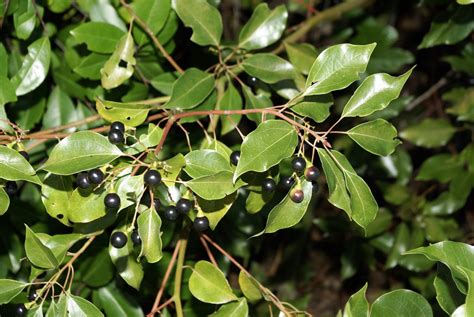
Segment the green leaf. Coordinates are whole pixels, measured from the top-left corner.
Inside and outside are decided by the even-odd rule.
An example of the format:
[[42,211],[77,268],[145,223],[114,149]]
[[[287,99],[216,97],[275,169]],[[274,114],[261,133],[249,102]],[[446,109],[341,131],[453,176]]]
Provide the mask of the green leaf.
[[221,306],[218,311],[217,311],[209,316],[211,317],[245,317],[249,316],[248,307],[248,306],[247,302],[245,298],[239,298],[236,302],[228,303]]
[[130,175],[132,171],[130,167],[125,171],[119,175],[120,179],[116,180],[115,187],[116,192],[119,196],[121,201],[120,207],[118,211],[122,210],[131,206],[135,204],[143,191],[144,187],[143,175],[131,176]]
[[380,73],[368,76],[357,89],[346,104],[342,113],[342,117],[346,117],[367,116],[388,106],[390,102],[398,97],[405,83],[412,71],[412,68],[404,74],[398,77],[393,77],[387,74]]
[[122,317],[140,317],[145,316],[140,306],[129,296],[113,285],[108,285],[107,287],[103,287],[94,292],[94,302],[98,304],[104,311],[107,316]]
[[151,108],[151,105],[138,104],[134,103],[123,103],[103,100],[97,97],[96,102],[96,107],[98,112],[101,117],[110,122],[119,121],[126,125],[131,127],[135,127],[141,125],[146,119]]
[[163,255],[162,250],[161,231],[161,219],[157,213],[154,209],[147,209],[138,216],[137,220],[139,236],[140,236],[142,242],[141,247],[141,251],[139,257],[145,256],[148,263],[153,263],[157,262],[161,259]]
[[76,296],[68,293],[68,296],[67,304],[69,316],[74,317],[102,317],[104,316],[100,310],[93,304],[80,296]]
[[195,178],[212,175],[222,171],[232,171],[230,166],[229,159],[223,156],[218,152],[214,150],[196,150],[188,153],[185,157],[186,162],[186,166],[184,170],[190,177]]
[[107,212],[107,210],[104,204],[104,199],[107,193],[107,191],[101,188],[98,192],[90,193],[86,190],[83,190],[77,187],[72,193],[69,202],[69,212],[68,217],[71,222],[80,223],[88,223],[105,216]]
[[68,9],[69,9],[72,3],[72,0],[49,0],[48,3],[48,7],[52,12],[57,13],[62,13]]
[[[42,124],[44,129],[56,127],[67,124],[71,122],[77,121],[76,110],[72,101],[68,94],[67,94],[57,85],[51,92],[48,98],[47,105],[47,109],[43,116]],[[69,129],[69,133],[70,132],[75,129]]]
[[162,107],[169,109],[187,109],[194,108],[206,99],[206,97],[210,95],[214,87],[214,80],[213,75],[202,71],[196,68],[189,68],[179,77],[173,85],[171,96],[170,100]]
[[369,304],[366,298],[366,291],[368,286],[367,282],[361,289],[350,297],[344,308],[344,312],[343,317],[369,317]]
[[199,177],[186,182],[185,185],[191,189],[195,194],[207,200],[216,200],[221,199],[234,192],[245,184],[245,181],[239,180],[235,183],[233,183],[233,173],[229,171],[222,171],[212,175]]
[[311,66],[314,61],[317,57],[317,52],[315,48],[311,44],[305,43],[301,44],[284,42],[284,44],[288,57],[290,61],[294,66],[297,69],[303,74],[308,75]]
[[121,156],[122,152],[114,145],[109,142],[106,137],[94,132],[88,131],[82,131],[73,134],[59,142],[53,149],[48,159],[44,164],[41,169],[60,175],[69,175],[103,166]]
[[300,102],[291,107],[292,111],[293,111],[300,115],[311,118],[313,120],[318,123],[325,121],[329,117],[330,113],[330,108],[334,102],[333,97],[329,94],[325,95],[307,96]]
[[5,191],[3,187],[0,187],[0,216],[4,214],[8,209],[10,204],[10,199],[8,195]]
[[35,183],[41,186],[41,182],[33,168],[25,158],[15,150],[9,148],[5,146],[0,146],[0,178],[11,181],[22,180]]
[[457,0],[457,3],[461,5],[466,5],[473,4],[474,2],[474,0]]
[[302,218],[306,212],[310,203],[312,195],[312,190],[313,188],[312,183],[302,179],[300,186],[304,194],[304,198],[302,202],[298,203],[293,202],[288,194],[285,198],[277,205],[273,208],[268,216],[267,222],[265,228],[262,233],[273,233],[279,230],[289,228],[299,223]]
[[25,244],[25,250],[28,260],[34,265],[41,268],[47,269],[51,269],[56,268],[59,264],[58,260],[50,249],[44,245],[35,233],[25,224],[26,231]]
[[279,81],[287,79],[291,79],[295,77],[295,70],[292,64],[285,60],[273,54],[267,53],[259,53],[251,56],[243,60],[242,65],[243,69],[250,75],[255,77],[267,83],[275,83]]
[[[136,257],[133,253],[134,246],[129,233],[126,231],[127,237],[127,243],[124,247],[120,248],[115,248],[109,244],[109,253],[113,263],[114,263],[118,272],[125,282],[132,287],[138,290],[142,281],[144,275],[144,271],[142,265],[137,261]],[[117,230],[125,231],[126,227],[120,227],[122,228],[117,228]]]
[[[100,70],[102,87],[109,89],[115,88],[119,86],[133,75],[134,69],[136,62],[134,55],[135,49],[131,30],[120,39],[112,55]],[[120,66],[125,62],[127,66]]]
[[474,6],[465,6],[461,7],[457,6],[452,6],[445,12],[436,17],[432,23],[429,32],[424,37],[421,43],[418,47],[419,49],[432,47],[438,45],[444,44],[447,45],[451,45],[459,42],[468,36],[474,29]]
[[8,303],[20,293],[28,284],[23,282],[14,280],[6,279],[0,279],[0,304],[6,304]]
[[112,24],[101,22],[88,22],[86,23],[82,23],[71,31],[69,31],[78,43],[85,43],[90,51],[98,53],[113,53],[118,43],[126,33]]
[[25,57],[19,70],[12,79],[12,83],[16,88],[16,95],[19,96],[27,94],[37,88],[44,80],[48,74],[51,58],[51,48],[49,39],[45,37],[42,37],[28,46],[28,53]]
[[35,27],[36,22],[36,14],[35,10],[36,10],[34,2],[27,1],[23,1],[18,3],[18,7],[16,11],[15,11],[13,15],[13,19],[15,30],[16,36],[20,39],[25,40],[29,38],[33,31]]
[[61,176],[50,174],[44,179],[41,189],[41,198],[48,214],[59,221],[66,225],[70,225],[69,218],[70,201],[73,190],[72,178],[68,176]]
[[[169,15],[171,7],[171,0],[137,0],[139,1],[134,1],[131,5],[135,14],[146,24],[153,34],[157,34],[165,25],[167,19]],[[133,31],[133,37],[139,47],[145,44],[149,41],[148,36],[142,29],[135,27]]]
[[449,141],[456,131],[456,128],[452,126],[447,119],[438,119],[426,118],[421,121],[408,127],[399,133],[400,137],[418,146],[429,148],[433,148],[443,146]]
[[6,76],[0,75],[0,106],[2,106],[8,103],[17,101],[17,97],[15,93],[15,87]]
[[222,199],[215,200],[211,200],[203,199],[199,197],[196,197],[199,206],[201,210],[208,219],[209,221],[209,226],[213,231],[217,225],[220,221],[227,213],[230,209],[235,201],[237,194],[235,192],[229,195],[228,195]]
[[93,80],[99,80],[101,77],[100,69],[102,68],[108,59],[108,55],[93,53],[89,54],[89,55],[82,59],[80,63],[75,67],[74,67],[73,71],[82,77]]
[[468,291],[465,302],[465,316],[470,316],[474,314],[474,271],[465,268],[461,268],[464,273],[468,281]]
[[220,42],[223,30],[222,18],[217,8],[211,5],[205,0],[195,0],[191,1],[183,0],[173,0],[173,7],[176,12],[185,25],[186,26],[192,28],[193,32],[191,39],[194,42],[202,46],[213,45],[218,46]]
[[255,302],[259,301],[262,297],[262,295],[260,291],[257,283],[252,276],[250,276],[245,272],[241,270],[239,274],[238,280],[240,288],[244,296],[251,302]]
[[191,276],[189,280],[189,289],[192,295],[203,302],[213,304],[224,304],[237,299],[223,273],[215,266],[211,263],[206,261],[198,261],[192,270]]
[[81,274],[81,281],[85,283],[88,286],[95,288],[103,286],[108,284],[115,276],[115,272],[114,267],[107,249],[105,248],[96,253],[92,257],[85,258],[78,270]]
[[260,3],[255,9],[251,17],[243,27],[240,32],[238,46],[243,49],[252,50],[260,49],[275,43],[281,36],[286,26],[286,22],[288,17],[288,13],[285,6],[281,5],[272,10],[269,8],[267,3]]
[[[218,108],[222,110],[241,110],[243,107],[243,102],[241,97],[238,91],[230,81],[226,90],[220,101],[219,100]],[[222,128],[221,126],[221,131],[222,135],[226,134],[234,130],[238,125],[241,119],[241,115],[229,115],[225,116],[220,117]]]
[[463,173],[463,162],[456,156],[452,156],[451,154],[444,153],[440,154],[434,155],[424,161],[421,166],[417,176],[416,175],[416,180],[420,180],[424,181],[431,180],[436,180],[440,182],[445,183],[450,181],[461,173]]
[[[245,109],[260,109],[272,107],[273,104],[270,98],[266,95],[262,93],[255,95],[250,87],[246,86],[242,86],[242,90],[244,94],[245,100]],[[262,122],[262,115],[258,113],[254,114],[248,114],[247,117],[251,120],[259,124]]]
[[307,78],[304,95],[319,95],[328,93],[335,90],[339,90],[345,88],[358,79],[359,79],[359,74],[365,72],[371,54],[377,44],[373,43],[368,45],[363,45],[341,44],[332,46],[322,52],[313,63]]
[[410,290],[402,289],[398,290],[392,291],[381,296],[372,304],[370,317],[394,317],[398,316],[415,317],[432,317],[433,313],[428,301],[421,295]]
[[474,246],[458,242],[444,241],[426,247],[422,247],[408,251],[404,254],[422,254],[432,261],[437,261],[442,263],[448,267],[457,286],[461,292],[466,293],[467,288],[465,283],[466,279],[462,269],[474,270]]
[[351,129],[347,133],[354,141],[367,151],[380,156],[387,156],[394,152],[397,145],[401,143],[400,141],[396,139],[397,131],[393,125],[382,119],[377,119],[359,125]]
[[236,168],[234,175],[234,182],[243,174],[250,171],[262,172],[278,164],[284,159],[292,155],[298,142],[297,134],[294,128],[289,124],[281,120],[267,120],[261,124],[253,131],[245,137],[241,147],[241,157]]
[[437,273],[435,278],[433,282],[433,285],[436,291],[436,298],[440,306],[447,314],[451,315],[464,301],[464,296],[457,288],[452,278],[448,268],[442,264],[438,264],[437,269]]

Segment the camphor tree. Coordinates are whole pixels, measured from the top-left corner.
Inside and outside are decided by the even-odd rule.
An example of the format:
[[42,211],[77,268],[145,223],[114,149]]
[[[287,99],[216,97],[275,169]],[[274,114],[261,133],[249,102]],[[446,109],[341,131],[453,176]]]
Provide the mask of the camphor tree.
[[[325,199],[360,228],[360,237],[372,237],[387,214],[381,213],[371,189],[336,144],[350,140],[373,156],[390,157],[400,143],[395,126],[380,116],[397,101],[414,68],[398,76],[367,70],[372,56],[388,48],[386,43],[335,44],[317,52],[312,45],[299,42],[315,24],[372,3],[365,0],[348,0],[287,29],[288,11],[284,4],[270,8],[267,3],[258,4],[233,41],[223,41],[224,22],[213,0],[139,0],[131,2],[121,1],[6,1],[0,3],[3,42],[0,46],[0,185],[0,212],[6,255],[1,257],[0,301],[6,314],[41,316],[136,316],[157,314],[183,316],[311,315],[303,308],[282,299],[252,275],[247,265],[250,245],[260,237],[298,225],[317,198]],[[455,242],[408,251],[441,263],[437,289],[447,298],[451,287],[459,288],[458,314],[474,312],[474,271],[467,255],[462,259],[447,258],[447,252],[472,253],[470,246]],[[365,296],[367,284],[349,299],[342,316],[433,316],[431,305],[421,294],[404,288],[381,295],[370,306]],[[461,174],[467,161],[472,170],[472,146],[468,146],[452,169]],[[181,40],[193,41],[192,51],[176,60]],[[227,250],[221,244],[225,232],[242,242]],[[404,129],[402,137],[411,142],[420,136],[415,127]],[[350,94],[340,108],[335,110],[333,95]],[[432,177],[429,165],[419,178],[427,181]],[[402,246],[392,258],[393,265],[408,247]],[[442,154],[423,165],[448,158]],[[456,4],[456,10],[472,10],[463,4]],[[229,272],[238,272],[236,280],[228,280]],[[452,303],[441,308],[452,314]],[[328,196],[317,197],[320,186]],[[428,119],[419,125],[437,126]],[[35,203],[32,211],[24,201]],[[428,39],[424,46],[437,45]],[[454,180],[446,174],[441,181]],[[451,101],[460,97],[452,92]]]

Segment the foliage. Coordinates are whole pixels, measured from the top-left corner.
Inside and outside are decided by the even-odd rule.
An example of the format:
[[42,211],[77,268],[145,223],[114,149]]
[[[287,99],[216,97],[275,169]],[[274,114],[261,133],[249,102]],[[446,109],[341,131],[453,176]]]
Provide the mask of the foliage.
[[[309,280],[314,277],[310,236],[319,235],[336,249],[328,263],[340,264],[340,279],[355,281],[358,289],[345,304],[335,303],[340,316],[470,316],[474,314],[474,252],[462,223],[474,184],[473,89],[459,81],[474,74],[474,46],[468,42],[474,28],[474,6],[471,1],[423,1],[416,10],[439,13],[411,51],[395,46],[406,35],[387,23],[387,3],[376,9],[369,0],[350,0],[325,8],[323,4],[290,1],[285,5],[241,2],[246,19],[238,28],[227,24],[229,1],[184,0],[0,1],[0,129],[0,226],[2,231],[0,263],[0,314],[27,314],[34,316],[139,316],[157,314],[183,316],[311,315]],[[422,95],[416,86],[423,84],[424,61],[414,59],[427,50],[434,50],[448,72]],[[370,293],[369,272],[381,271],[396,281]],[[330,24],[330,32],[319,39],[309,32],[318,24],[341,18],[341,23]],[[276,246],[278,240],[279,259],[272,266],[260,259]],[[423,111],[422,106],[429,97],[435,105]],[[437,92],[451,80],[452,84],[436,99]],[[297,276],[284,276],[289,269]],[[437,49],[451,45],[447,51]]]

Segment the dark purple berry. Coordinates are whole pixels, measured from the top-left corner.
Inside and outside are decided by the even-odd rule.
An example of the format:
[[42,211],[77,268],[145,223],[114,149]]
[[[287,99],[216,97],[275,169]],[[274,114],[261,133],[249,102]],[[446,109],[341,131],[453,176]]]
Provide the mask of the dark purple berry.
[[295,172],[299,173],[304,171],[306,167],[306,162],[304,158],[300,157],[297,157],[292,160],[292,167]]
[[310,166],[312,167],[308,167],[305,172],[305,177],[307,181],[314,182],[319,178],[320,174],[320,172],[318,168],[314,166]]
[[195,230],[201,232],[207,230],[209,227],[209,222],[208,218],[204,216],[205,217],[196,217],[193,224]]
[[276,186],[276,184],[274,180],[270,178],[267,178],[263,180],[262,185],[262,190],[266,192],[273,192],[275,190]]
[[28,162],[30,158],[28,153],[25,151],[19,151],[19,155],[20,153]]
[[18,191],[18,185],[13,181],[7,181],[4,188],[6,193],[11,196],[16,195]]
[[167,206],[164,211],[164,215],[165,219],[169,220],[170,221],[175,221],[178,217],[178,212],[175,206]]
[[158,171],[154,170],[149,170],[145,172],[144,177],[144,181],[147,185],[151,185],[152,186],[160,184],[162,177],[161,179],[161,175]]
[[93,169],[88,172],[87,177],[92,184],[99,184],[103,181],[104,177],[104,173],[99,169]]
[[125,131],[125,127],[123,123],[116,121],[117,122],[113,122],[110,127],[110,131],[118,131],[122,133],[122,135]]
[[304,192],[302,190],[298,189],[294,189],[290,194],[290,198],[293,202],[297,203],[301,203],[304,199]]
[[110,193],[106,195],[104,199],[104,203],[106,207],[114,209],[118,209],[119,208],[121,203],[120,198],[116,193]]
[[35,301],[38,297],[38,293],[37,295],[36,291],[31,292],[28,296],[28,299],[30,302]]
[[134,244],[137,245],[141,244],[141,239],[137,230],[134,230],[131,235],[131,239]]
[[293,177],[289,176],[281,176],[280,179],[279,187],[282,191],[286,191],[290,190],[293,185],[295,181]]
[[113,144],[120,144],[124,142],[124,133],[118,130],[110,130],[108,134],[108,140]]
[[15,315],[18,317],[26,316],[27,314],[27,310],[24,304],[21,304],[17,305],[17,306],[15,310]]
[[230,161],[232,165],[237,166],[238,163],[240,159],[240,151],[235,151],[231,153],[230,157]]
[[121,248],[125,246],[127,242],[127,237],[124,233],[120,231],[115,231],[111,236],[110,240],[110,244],[115,248]]
[[177,211],[182,214],[188,214],[191,209],[193,205],[192,201],[182,198],[177,202],[176,207]]

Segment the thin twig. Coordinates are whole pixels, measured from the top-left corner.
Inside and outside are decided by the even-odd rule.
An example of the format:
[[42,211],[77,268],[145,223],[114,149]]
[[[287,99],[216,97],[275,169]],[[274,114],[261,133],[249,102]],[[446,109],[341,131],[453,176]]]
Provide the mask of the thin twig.
[[214,266],[218,267],[218,265],[205,239],[201,236],[200,235],[200,240],[207,253],[209,258],[213,264]]
[[442,78],[427,90],[422,94],[406,106],[406,110],[409,111],[413,109],[417,106],[422,103],[438,90],[448,83],[448,81],[446,77],[442,77]]

